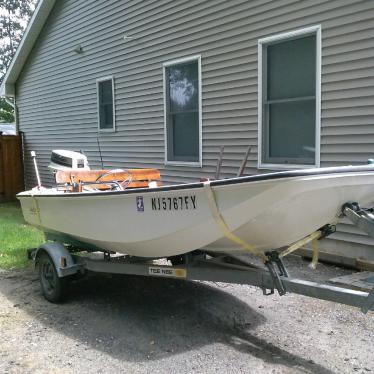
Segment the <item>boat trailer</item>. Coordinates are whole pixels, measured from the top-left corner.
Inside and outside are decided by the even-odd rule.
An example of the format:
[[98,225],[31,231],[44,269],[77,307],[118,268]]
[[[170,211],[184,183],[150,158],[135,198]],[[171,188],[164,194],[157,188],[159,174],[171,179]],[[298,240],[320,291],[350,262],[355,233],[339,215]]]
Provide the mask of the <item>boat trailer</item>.
[[[28,255],[39,269],[39,279],[44,297],[51,302],[58,302],[64,295],[66,282],[75,276],[83,275],[88,272],[132,275],[230,283],[255,286],[261,288],[264,295],[273,295],[276,289],[281,296],[288,292],[348,305],[360,308],[363,313],[374,311],[374,276],[371,276],[373,288],[368,292],[346,287],[339,287],[326,283],[319,283],[290,277],[283,263],[282,258],[306,243],[328,235],[334,231],[328,226],[301,240],[299,244],[291,246],[283,252],[273,251],[266,253],[267,261],[261,266],[248,262],[236,257],[199,250],[182,255],[160,260],[147,259],[107,252],[88,251],[77,247],[56,242],[48,242],[35,249],[28,250]],[[357,203],[349,203],[342,206],[342,214],[349,218],[354,224],[366,232],[369,236],[374,237],[374,214],[372,209],[361,209]]]

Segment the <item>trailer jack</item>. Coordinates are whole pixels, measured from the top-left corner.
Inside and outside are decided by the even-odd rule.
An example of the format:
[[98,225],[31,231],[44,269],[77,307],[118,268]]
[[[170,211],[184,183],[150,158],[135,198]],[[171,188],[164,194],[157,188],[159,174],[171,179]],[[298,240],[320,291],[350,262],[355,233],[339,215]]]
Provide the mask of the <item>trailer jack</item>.
[[268,259],[265,263],[273,282],[273,284],[268,293],[267,288],[263,288],[263,294],[267,296],[274,294],[274,288],[276,288],[280,296],[286,294],[286,289],[280,277],[287,277],[289,276],[281,258],[279,257],[279,253],[276,251],[272,251],[264,253]]

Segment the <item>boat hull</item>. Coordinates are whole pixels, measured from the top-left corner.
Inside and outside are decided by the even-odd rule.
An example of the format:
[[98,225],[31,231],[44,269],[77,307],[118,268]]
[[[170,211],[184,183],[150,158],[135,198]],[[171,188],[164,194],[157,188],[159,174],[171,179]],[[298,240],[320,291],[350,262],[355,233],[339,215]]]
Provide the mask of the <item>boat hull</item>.
[[[117,252],[140,257],[167,257],[185,253],[202,248],[212,251],[225,252],[243,252],[242,248],[235,245],[225,237],[212,214],[206,191],[202,183],[167,187],[113,192],[67,194],[50,190],[27,192],[18,195],[26,221],[50,233],[60,235],[61,241],[83,243],[89,247]],[[268,174],[273,177],[248,177],[212,182],[211,186],[221,215],[231,231],[243,240],[262,251],[280,248],[289,245],[325,225],[337,223],[343,203],[357,201],[364,207],[373,206],[374,198],[374,168],[368,166],[359,168],[335,168],[328,172],[312,172],[284,174],[280,173]]]

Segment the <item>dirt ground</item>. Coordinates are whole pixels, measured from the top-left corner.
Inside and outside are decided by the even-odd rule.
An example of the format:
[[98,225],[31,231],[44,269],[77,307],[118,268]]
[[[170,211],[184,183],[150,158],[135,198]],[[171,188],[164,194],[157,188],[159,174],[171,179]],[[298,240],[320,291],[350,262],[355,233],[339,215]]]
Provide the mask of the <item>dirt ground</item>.
[[[0,273],[0,373],[150,373],[229,373],[374,373],[374,313],[362,314],[358,309],[295,295],[264,297],[260,290],[247,286],[182,281],[170,279],[157,279],[128,276],[93,276],[71,285],[68,300],[62,304],[56,305],[46,302],[41,295],[36,273],[26,270]],[[345,270],[320,263],[314,277],[320,279],[346,274]],[[305,274],[307,264],[300,259],[291,258],[287,265],[292,275]]]

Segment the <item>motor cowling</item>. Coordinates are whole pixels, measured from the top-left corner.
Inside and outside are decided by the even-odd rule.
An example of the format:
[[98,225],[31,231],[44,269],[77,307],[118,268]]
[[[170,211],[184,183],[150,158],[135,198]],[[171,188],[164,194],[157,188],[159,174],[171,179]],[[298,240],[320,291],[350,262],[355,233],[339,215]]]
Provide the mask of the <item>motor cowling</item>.
[[62,170],[76,169],[85,170],[90,170],[88,163],[87,157],[82,153],[68,150],[53,150],[51,154],[51,158],[50,163],[48,167],[55,171]]

